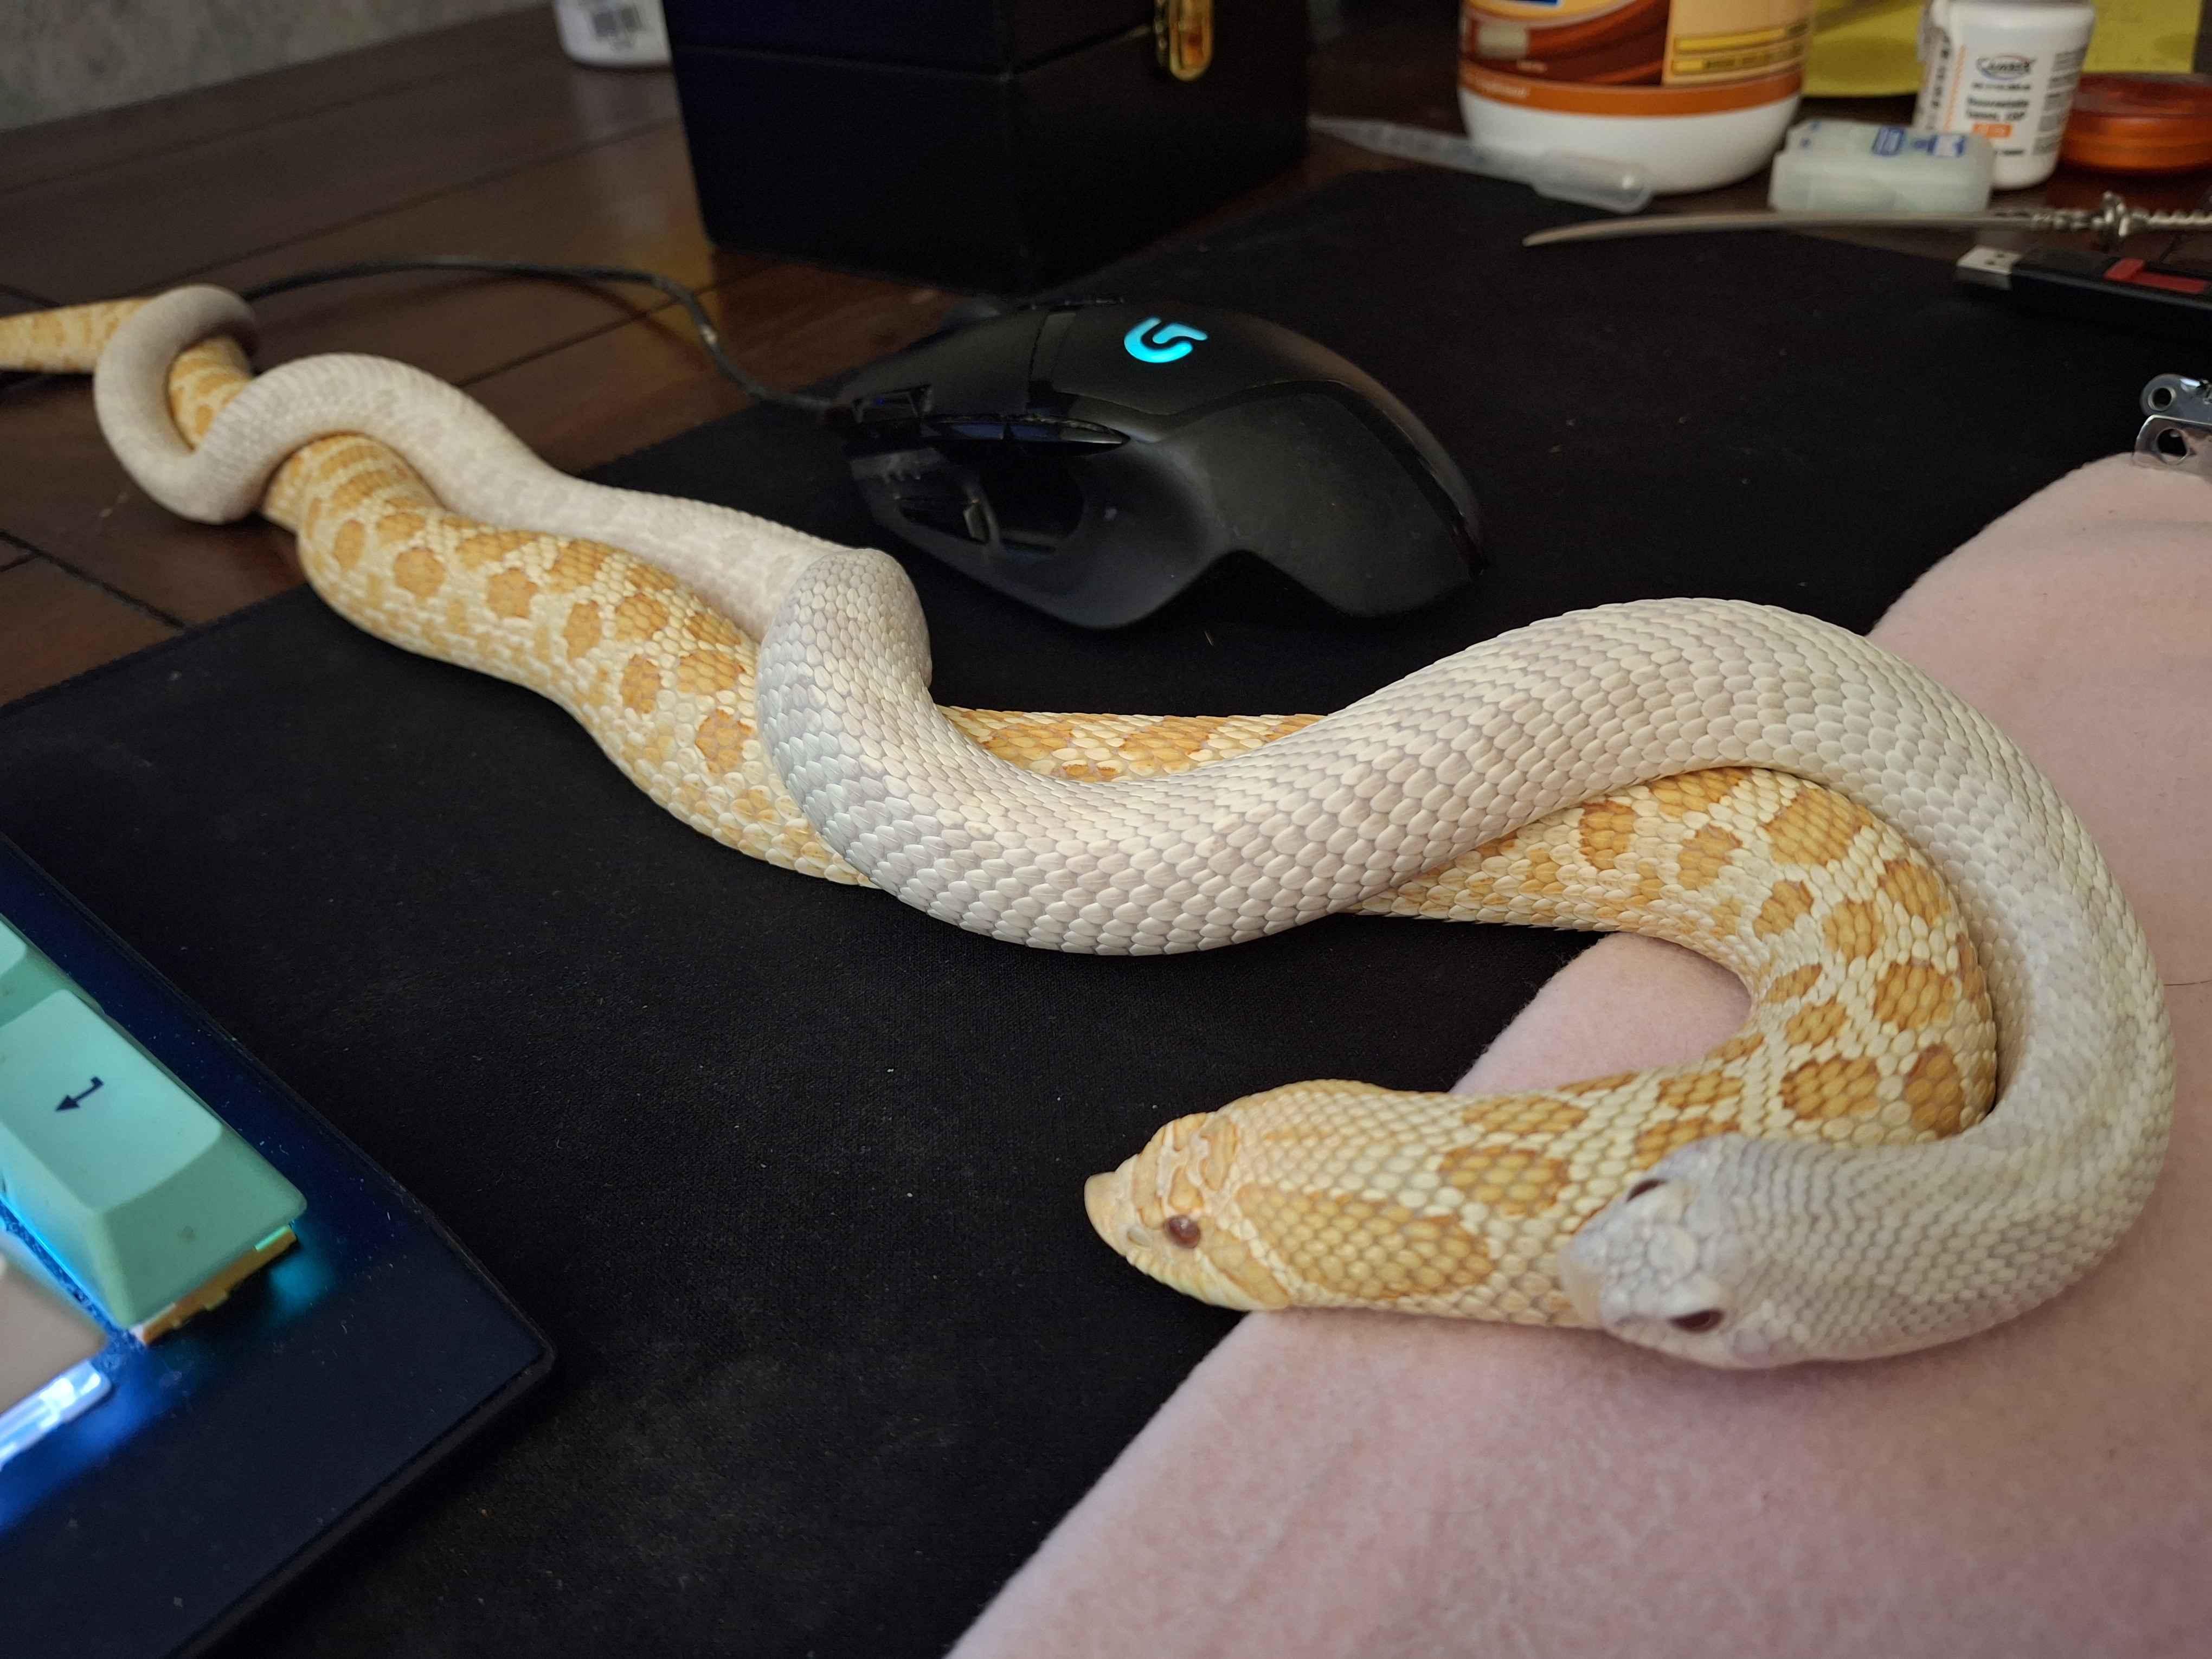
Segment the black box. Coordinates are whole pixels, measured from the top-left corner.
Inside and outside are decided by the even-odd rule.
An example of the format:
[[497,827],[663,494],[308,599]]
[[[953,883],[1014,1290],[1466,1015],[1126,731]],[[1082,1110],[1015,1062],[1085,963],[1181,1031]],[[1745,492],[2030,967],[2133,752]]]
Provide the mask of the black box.
[[[1304,150],[1306,7],[1297,0],[664,0],[674,66],[702,216],[709,234],[723,247],[794,256],[950,286],[1022,295],[1121,256],[1294,162]],[[1170,72],[1156,17],[1210,13],[1213,48],[1201,71],[1185,80]]]

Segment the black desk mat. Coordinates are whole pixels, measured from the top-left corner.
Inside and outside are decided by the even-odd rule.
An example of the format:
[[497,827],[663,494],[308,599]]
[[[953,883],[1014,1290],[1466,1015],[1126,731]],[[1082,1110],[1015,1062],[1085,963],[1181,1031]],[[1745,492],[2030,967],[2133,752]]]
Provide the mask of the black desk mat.
[[[250,1626],[238,1650],[271,1656],[474,1653],[920,1656],[941,1652],[1232,1321],[1143,1280],[1091,1236],[1079,1188],[1171,1116],[1309,1075],[1445,1087],[1579,939],[1340,919],[1232,951],[1137,963],[1043,956],[962,934],[872,893],[805,880],[724,850],[652,807],[550,702],[359,635],[302,592],[0,711],[0,830],[14,837],[435,1211],[555,1341],[564,1363],[532,1407],[431,1480]],[[1712,237],[1522,252],[1522,232],[1575,216],[1510,187],[1436,173],[1365,175],[1094,278],[1085,291],[1249,309],[1333,345],[1401,394],[1465,465],[1486,507],[1493,565],[1467,594],[1395,627],[1334,628],[1246,572],[1121,635],[1082,635],[912,558],[934,631],[939,699],[971,705],[1197,712],[1330,708],[1454,647],[1560,609],[1651,595],[1718,592],[1787,605],[1863,629],[1921,569],[2029,492],[2131,440],[2138,388],[2155,372],[2204,370],[2185,349],[2012,311],[1956,290],[1943,264],[1796,237]],[[828,438],[790,415],[758,410],[606,467],[607,481],[726,501],[846,542],[876,540]]]

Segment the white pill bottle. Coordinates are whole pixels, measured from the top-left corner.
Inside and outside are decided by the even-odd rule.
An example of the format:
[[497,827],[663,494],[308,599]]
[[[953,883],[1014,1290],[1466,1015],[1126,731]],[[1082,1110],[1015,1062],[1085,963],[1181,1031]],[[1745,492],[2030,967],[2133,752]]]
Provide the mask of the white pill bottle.
[[1927,0],[1918,40],[1923,79],[1911,125],[1917,129],[1978,134],[1990,141],[1996,155],[1992,183],[1996,189],[2016,189],[2043,181],[2057,166],[2061,140],[2095,22],[2095,9],[2085,0]]

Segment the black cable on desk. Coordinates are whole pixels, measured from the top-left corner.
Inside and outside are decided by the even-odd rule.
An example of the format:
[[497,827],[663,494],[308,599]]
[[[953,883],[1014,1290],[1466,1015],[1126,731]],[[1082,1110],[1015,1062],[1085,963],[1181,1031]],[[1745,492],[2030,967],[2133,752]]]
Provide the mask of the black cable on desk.
[[479,258],[465,256],[423,256],[419,258],[369,260],[299,272],[240,290],[240,297],[251,301],[316,284],[373,276],[428,270],[448,270],[545,278],[590,283],[623,283],[651,286],[676,301],[686,312],[716,368],[754,398],[819,415],[834,405],[831,399],[802,392],[781,391],[766,386],[730,358],[724,350],[718,332],[694,290],[665,275],[639,269],[597,265],[569,265]]

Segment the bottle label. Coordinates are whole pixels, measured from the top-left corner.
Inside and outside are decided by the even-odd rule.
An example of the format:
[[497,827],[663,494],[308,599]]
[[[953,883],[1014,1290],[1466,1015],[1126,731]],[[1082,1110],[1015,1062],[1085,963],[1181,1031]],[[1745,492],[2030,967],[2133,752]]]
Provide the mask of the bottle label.
[[1876,155],[1925,155],[1936,159],[1954,159],[1964,155],[1968,134],[1919,132],[1908,128],[1889,125],[1880,128],[1874,139],[1873,151]]
[[1935,22],[1932,6],[1923,21],[1922,44],[1924,79],[1914,117],[1915,125],[1978,134],[1990,140],[2001,161],[2053,155],[2059,145],[2087,46],[2052,49],[2047,34],[2033,45],[1971,35],[1956,23],[1949,29]]
[[1462,83],[1477,94],[1560,112],[1625,114],[1686,114],[1748,107],[1787,98],[1798,89],[1815,0],[1462,0]]

